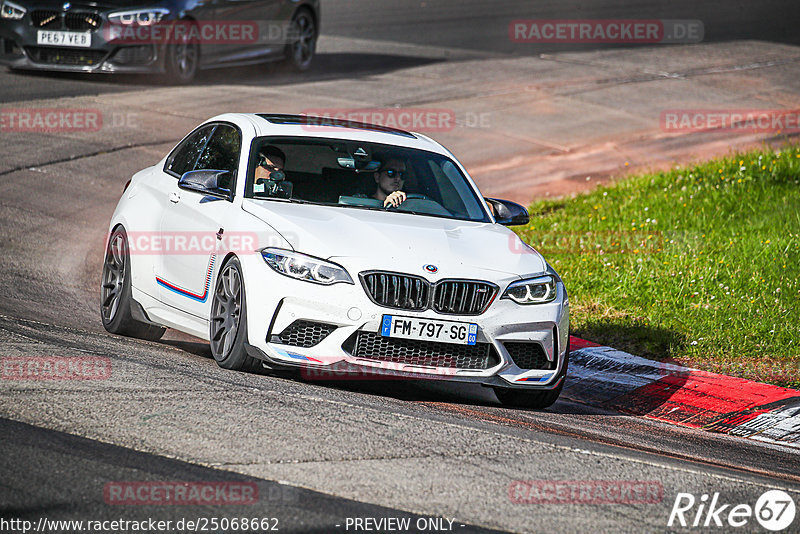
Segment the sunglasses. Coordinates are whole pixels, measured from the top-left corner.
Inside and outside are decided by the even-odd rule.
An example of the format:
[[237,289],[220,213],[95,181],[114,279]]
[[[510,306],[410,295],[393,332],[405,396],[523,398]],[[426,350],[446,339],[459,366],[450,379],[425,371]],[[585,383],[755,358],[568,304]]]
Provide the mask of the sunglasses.
[[282,170],[278,166],[270,164],[267,164],[267,159],[266,157],[262,155],[259,160],[258,165],[259,166],[269,170],[275,171]]
[[382,171],[382,172],[386,174],[389,178],[393,178],[398,177],[401,179],[405,179],[407,175],[407,171],[403,171],[394,169],[386,169]]

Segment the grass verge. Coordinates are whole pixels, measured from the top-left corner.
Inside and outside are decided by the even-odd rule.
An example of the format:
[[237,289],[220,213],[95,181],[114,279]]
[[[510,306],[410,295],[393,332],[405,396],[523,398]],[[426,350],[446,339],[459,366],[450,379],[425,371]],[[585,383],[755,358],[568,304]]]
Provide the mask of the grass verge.
[[696,368],[794,388],[800,387],[800,174],[800,147],[787,147],[778,151],[765,149],[666,172],[636,176],[570,199],[540,201],[530,207],[531,223],[516,232],[545,256],[563,278],[570,295],[572,334],[648,358],[676,362]]

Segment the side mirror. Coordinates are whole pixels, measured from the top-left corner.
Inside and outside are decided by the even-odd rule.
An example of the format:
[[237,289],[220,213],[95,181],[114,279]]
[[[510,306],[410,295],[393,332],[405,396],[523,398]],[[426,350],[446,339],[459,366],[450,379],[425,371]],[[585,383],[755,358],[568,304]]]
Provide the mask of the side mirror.
[[506,200],[490,198],[485,198],[486,202],[493,208],[496,222],[503,225],[508,226],[527,225],[530,219],[529,214],[524,207],[516,203]]
[[232,200],[233,196],[230,186],[233,178],[231,171],[219,170],[199,170],[197,171],[190,171],[182,175],[178,183],[179,188],[229,200]]

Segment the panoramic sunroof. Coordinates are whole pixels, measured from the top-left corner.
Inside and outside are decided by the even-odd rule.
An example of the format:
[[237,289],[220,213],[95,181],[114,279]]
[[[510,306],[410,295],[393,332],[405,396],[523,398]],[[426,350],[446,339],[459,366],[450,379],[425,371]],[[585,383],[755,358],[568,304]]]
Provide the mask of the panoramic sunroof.
[[291,125],[302,125],[347,128],[379,132],[411,138],[417,138],[412,134],[404,130],[377,125],[333,118],[318,117],[301,115],[263,114],[258,114],[258,116],[274,124]]

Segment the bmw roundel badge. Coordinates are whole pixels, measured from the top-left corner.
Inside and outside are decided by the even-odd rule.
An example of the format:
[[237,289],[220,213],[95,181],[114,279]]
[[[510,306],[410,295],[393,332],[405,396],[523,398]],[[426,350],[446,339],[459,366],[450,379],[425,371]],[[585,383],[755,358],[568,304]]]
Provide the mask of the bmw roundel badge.
[[428,264],[423,267],[425,271],[426,271],[433,274],[434,273],[438,272],[438,267],[434,265],[430,264]]

